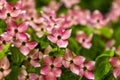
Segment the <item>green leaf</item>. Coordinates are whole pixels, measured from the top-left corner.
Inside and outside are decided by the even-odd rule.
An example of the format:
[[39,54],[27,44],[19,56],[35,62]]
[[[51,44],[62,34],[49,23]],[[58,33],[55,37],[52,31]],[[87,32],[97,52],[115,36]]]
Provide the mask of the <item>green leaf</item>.
[[8,50],[10,46],[10,44],[6,44],[3,49],[4,50],[0,51],[0,59],[3,58],[6,54],[6,53]]
[[104,75],[107,75],[111,69],[111,66],[109,62],[109,58],[113,56],[114,56],[114,51],[110,50],[111,51],[106,51],[102,54],[96,58],[96,65],[94,71],[95,76],[95,80],[104,80],[102,79],[106,76]]
[[32,66],[29,66],[29,68],[27,68],[27,72],[29,73],[33,73],[40,74],[40,68],[36,68]]
[[12,65],[16,65],[20,66],[22,63],[25,57],[23,54],[22,56],[22,54],[19,50],[19,49],[15,47],[11,47],[10,50],[12,54],[10,56],[11,63]]
[[10,79],[14,80],[18,80],[18,76],[20,72],[20,67],[16,66],[12,66],[11,68],[11,72],[10,73],[5,79],[6,80],[12,80]]
[[107,38],[111,38],[113,34],[113,30],[107,27],[104,27],[100,29],[100,31],[101,35],[102,35]]
[[69,43],[68,48],[74,52],[75,54],[79,54],[82,47],[81,46],[76,40],[75,38],[71,37],[69,39]]
[[6,28],[6,24],[4,20],[0,20],[0,33],[1,35],[4,31],[5,33]]

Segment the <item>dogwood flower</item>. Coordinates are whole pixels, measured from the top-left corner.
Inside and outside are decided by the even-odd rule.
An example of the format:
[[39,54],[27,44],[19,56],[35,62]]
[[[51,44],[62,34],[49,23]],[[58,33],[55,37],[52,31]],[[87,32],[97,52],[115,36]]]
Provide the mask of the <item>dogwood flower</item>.
[[80,32],[77,32],[76,37],[77,41],[82,45],[82,47],[89,49],[92,47],[92,43],[91,42],[92,38],[92,34],[88,36],[82,31],[78,31]]
[[9,3],[6,4],[6,7],[3,8],[0,13],[0,19],[2,19],[6,20],[7,24],[8,23],[12,20],[16,19],[19,15],[24,14],[26,13],[24,12],[26,11],[22,10],[22,4],[20,0],[19,2],[13,5]]
[[39,51],[39,49],[35,49],[33,50],[32,50],[28,56],[28,60],[29,60],[32,66],[36,67],[40,67],[41,66],[39,60],[41,60],[43,56],[42,52]]
[[112,59],[111,57],[109,61],[110,63],[113,67],[113,74],[115,78],[116,78],[120,77],[120,58],[118,57],[112,57]]
[[45,75],[46,79],[47,80],[56,80],[56,78],[61,76],[62,70],[60,68],[62,65],[62,57],[57,57],[54,59],[53,59],[49,56],[45,56],[43,57],[43,61],[45,65],[45,66],[42,67],[40,71],[41,74]]
[[87,61],[89,62],[84,62],[84,63],[80,65],[80,70],[79,74],[80,76],[84,76],[88,79],[92,80],[96,79],[94,77],[93,71],[95,64],[95,62],[93,61]]
[[16,38],[18,39],[14,42],[14,45],[19,48],[21,53],[24,55],[28,55],[30,51],[36,47],[37,46],[37,42],[33,41],[34,42],[29,42],[28,40],[28,36],[26,34],[22,33],[21,34],[17,34]]
[[0,51],[2,51],[2,50],[6,44],[9,44],[11,42],[12,36],[11,37],[8,33],[7,35],[7,32],[4,32],[4,33],[0,35]]
[[22,65],[21,71],[18,77],[18,80],[39,80],[39,75],[38,75],[34,73],[29,73],[26,71],[26,67],[25,66],[23,67]]
[[64,55],[64,57],[62,63],[63,64],[65,68],[70,68],[71,71],[76,74],[79,75],[79,67],[78,66],[82,64],[83,64],[83,63],[85,59],[83,56],[73,56],[72,51],[71,51],[68,49],[66,49],[66,51]]
[[67,40],[71,35],[72,30],[71,29],[67,30],[61,29],[53,29],[52,32],[53,33],[48,35],[48,39],[52,42],[58,45],[58,47],[62,48],[66,48],[68,44],[68,40]]
[[2,79],[2,78],[7,76],[11,71],[10,67],[10,63],[7,57],[3,57],[0,61],[0,79]]
[[92,26],[99,29],[100,28],[101,28],[107,25],[107,24],[109,20],[103,17],[103,15],[97,10],[95,10],[91,16],[89,21]]

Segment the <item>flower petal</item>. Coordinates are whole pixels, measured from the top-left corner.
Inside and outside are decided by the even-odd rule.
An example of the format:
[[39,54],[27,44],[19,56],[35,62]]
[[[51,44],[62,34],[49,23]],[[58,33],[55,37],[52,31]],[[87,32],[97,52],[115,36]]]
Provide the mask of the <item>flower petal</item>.
[[45,80],[57,80],[54,74],[55,73],[50,72],[49,74],[45,76]]
[[70,66],[70,62],[65,60],[63,60],[62,63],[65,68],[69,68]]
[[50,65],[54,62],[52,62],[52,58],[50,56],[47,56],[43,57],[43,60],[44,64],[49,65]]
[[51,71],[51,67],[49,66],[43,66],[40,71],[40,73],[44,75],[48,75],[50,72]]
[[67,30],[63,33],[62,38],[63,40],[68,39],[71,35],[72,30],[70,29],[71,30]]
[[70,70],[75,74],[79,75],[79,67],[73,64],[70,65]]
[[113,70],[113,74],[115,78],[116,78],[120,77],[120,68],[116,68]]
[[57,38],[51,35],[47,35],[49,36],[47,37],[51,42],[56,43],[57,42]]
[[29,49],[34,49],[37,45],[39,43],[35,42],[29,42],[28,41],[27,46]]
[[26,32],[26,31],[28,28],[28,23],[26,22],[23,23],[18,26],[19,33],[20,32]]
[[58,39],[57,44],[60,48],[66,48],[68,45],[68,41],[66,40],[59,40]]
[[60,77],[62,73],[62,70],[59,68],[53,68],[52,71],[56,77]]
[[74,64],[79,65],[83,64],[85,60],[85,57],[81,56],[77,56],[73,58],[73,60]]
[[40,67],[41,66],[39,62],[40,61],[31,60],[30,62],[32,66],[36,67]]
[[94,76],[93,72],[86,71],[84,75],[87,79],[91,79],[94,80]]
[[90,71],[94,69],[95,63],[95,61],[89,61],[85,63],[85,67],[89,70],[90,70]]
[[109,61],[110,63],[113,67],[119,67],[120,65],[120,58],[116,57],[112,57],[112,59],[111,57]]
[[29,54],[30,50],[29,48],[25,46],[21,46],[20,48],[20,52],[24,55],[25,55],[25,56]]
[[62,65],[62,57],[56,57],[54,60],[53,65],[56,67],[61,67]]

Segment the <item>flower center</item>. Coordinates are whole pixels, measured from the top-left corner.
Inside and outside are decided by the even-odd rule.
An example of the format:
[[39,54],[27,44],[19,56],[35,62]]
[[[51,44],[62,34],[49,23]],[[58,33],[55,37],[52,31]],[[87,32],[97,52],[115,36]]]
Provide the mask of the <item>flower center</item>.
[[101,21],[98,19],[97,22],[98,23]]
[[24,42],[22,42],[22,45],[25,46],[27,44]]
[[54,67],[53,63],[51,66],[52,70]]
[[5,70],[2,68],[0,68],[0,71],[3,72]]
[[19,30],[15,29],[14,32],[17,33],[18,31]]
[[33,19],[35,18],[31,17],[31,21],[35,20]]
[[48,17],[51,19],[52,17],[53,16]]
[[10,17],[10,13],[7,13],[7,17]]
[[13,10],[16,10],[15,6],[14,8],[13,6]]
[[27,74],[26,79],[29,79],[29,75],[28,76]]
[[87,69],[87,67],[83,67],[83,70],[86,71]]
[[57,39],[60,40],[61,38],[60,34],[58,37],[57,35]]
[[71,65],[73,62],[73,60],[71,60],[70,63]]
[[4,44],[6,44],[6,41],[4,40],[1,42]]
[[28,59],[29,63],[31,60],[30,56]]
[[41,31],[44,31],[43,27],[42,29],[41,27]]

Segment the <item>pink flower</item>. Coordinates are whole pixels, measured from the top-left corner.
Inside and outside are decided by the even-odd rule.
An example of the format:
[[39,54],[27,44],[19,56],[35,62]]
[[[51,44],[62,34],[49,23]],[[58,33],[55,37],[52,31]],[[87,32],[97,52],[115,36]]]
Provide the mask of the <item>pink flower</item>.
[[46,14],[42,12],[42,16],[44,20],[44,22],[47,26],[47,28],[46,28],[48,33],[51,33],[52,31],[52,29],[56,28],[57,29],[61,27],[62,27],[62,23],[64,22],[64,18],[59,17],[61,18],[56,18],[56,13],[54,11],[50,11],[52,12]]
[[65,5],[68,9],[69,8],[78,3],[80,1],[78,0],[61,0]]
[[87,79],[94,80],[94,76],[93,71],[95,64],[95,62],[93,61],[87,61],[89,62],[84,62],[84,63],[80,65],[80,70],[79,75],[81,76],[85,76]]
[[23,55],[28,55],[30,51],[36,47],[37,46],[37,42],[32,41],[34,42],[29,42],[28,40],[28,36],[26,34],[22,33],[21,34],[17,34],[16,37],[17,39],[14,43],[15,46],[19,48],[21,53],[23,53]]
[[25,67],[23,67],[22,66],[21,71],[18,77],[18,80],[38,80],[39,79],[39,75],[38,75],[34,73],[29,73],[27,72]]
[[95,10],[91,16],[90,20],[89,21],[92,26],[96,28],[101,28],[107,25],[108,21],[108,19],[104,18],[102,14],[97,10]]
[[41,66],[39,61],[41,60],[43,56],[42,52],[39,51],[39,49],[35,49],[33,50],[32,50],[28,56],[28,60],[29,60],[32,66],[36,67],[40,67]]
[[0,14],[0,18],[8,21],[6,21],[7,23],[11,21],[8,20],[14,20],[15,19],[20,15],[25,13],[24,9],[23,11],[22,9],[22,5],[20,4],[22,4],[20,0],[19,2],[13,5],[9,3],[7,3],[5,7],[1,10]]
[[11,42],[12,37],[10,35],[5,32],[4,33],[0,35],[0,52],[1,52],[5,45]]
[[67,40],[71,35],[72,30],[71,29],[67,30],[61,29],[53,29],[52,32],[53,33],[48,35],[48,39],[52,42],[58,45],[58,47],[62,48],[66,48],[68,44],[68,40]]
[[3,57],[0,61],[0,79],[2,79],[2,78],[7,76],[10,72],[11,71],[10,66],[10,65],[9,61],[7,57]]
[[45,66],[42,67],[40,71],[41,74],[45,75],[46,79],[47,80],[56,80],[57,77],[60,77],[62,72],[60,68],[62,65],[62,57],[57,57],[54,59],[53,59],[49,56],[45,56],[43,57],[43,61],[45,65]]
[[79,67],[78,66],[82,64],[83,64],[83,63],[85,60],[86,59],[82,56],[73,56],[72,52],[68,49],[66,49],[66,51],[64,55],[64,60],[63,58],[62,64],[63,64],[65,68],[70,68],[71,71],[76,74],[79,75]]
[[7,29],[7,33],[13,36],[14,37],[16,37],[16,34],[21,33],[25,33],[28,28],[28,23],[26,22],[21,23],[23,24],[18,25],[14,22],[10,22],[12,23],[8,24]]
[[113,67],[114,69],[113,70],[113,74],[115,78],[116,78],[120,77],[120,58],[118,57],[112,57],[112,59],[111,57],[109,61],[110,63]]
[[77,32],[76,37],[77,41],[82,45],[82,47],[89,49],[92,47],[92,43],[91,42],[92,38],[92,34],[88,36],[82,31],[78,31],[80,32]]

